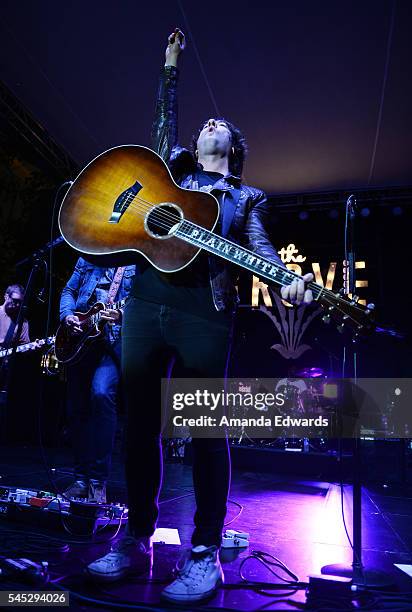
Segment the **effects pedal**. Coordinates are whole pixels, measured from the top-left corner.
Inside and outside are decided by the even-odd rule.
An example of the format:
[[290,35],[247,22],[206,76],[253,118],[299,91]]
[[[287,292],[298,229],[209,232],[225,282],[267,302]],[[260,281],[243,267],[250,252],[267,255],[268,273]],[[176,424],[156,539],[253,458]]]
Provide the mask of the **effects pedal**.
[[35,585],[39,585],[47,583],[49,579],[48,566],[48,561],[35,562],[25,558],[12,558],[0,557],[0,579],[15,579]]
[[233,530],[226,530],[223,535],[222,542],[222,548],[247,548],[249,545],[249,533]]
[[63,529],[67,530],[67,527],[77,533],[84,535],[90,535],[101,529],[114,528],[128,521],[128,508],[122,503],[109,503],[89,502],[84,499],[78,500],[74,499],[68,500],[60,495],[41,490],[24,489],[2,485],[0,489],[0,517],[38,527],[45,527]]

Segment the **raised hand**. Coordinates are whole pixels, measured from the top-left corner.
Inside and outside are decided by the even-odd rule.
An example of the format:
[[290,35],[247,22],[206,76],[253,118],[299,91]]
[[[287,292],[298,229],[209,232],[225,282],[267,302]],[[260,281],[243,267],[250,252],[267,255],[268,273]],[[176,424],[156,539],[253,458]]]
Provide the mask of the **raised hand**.
[[177,27],[168,37],[168,43],[165,54],[165,65],[177,66],[177,60],[180,53],[184,50],[186,45],[185,36],[183,32]]

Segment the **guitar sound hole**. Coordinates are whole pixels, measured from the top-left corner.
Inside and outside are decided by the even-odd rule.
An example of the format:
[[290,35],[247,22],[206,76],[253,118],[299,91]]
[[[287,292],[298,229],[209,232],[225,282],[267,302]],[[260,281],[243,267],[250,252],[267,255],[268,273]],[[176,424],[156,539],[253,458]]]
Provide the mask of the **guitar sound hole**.
[[152,209],[148,214],[145,220],[145,225],[146,229],[150,235],[156,238],[167,238],[172,236],[178,227],[183,218],[183,216],[179,208],[172,204],[162,204]]

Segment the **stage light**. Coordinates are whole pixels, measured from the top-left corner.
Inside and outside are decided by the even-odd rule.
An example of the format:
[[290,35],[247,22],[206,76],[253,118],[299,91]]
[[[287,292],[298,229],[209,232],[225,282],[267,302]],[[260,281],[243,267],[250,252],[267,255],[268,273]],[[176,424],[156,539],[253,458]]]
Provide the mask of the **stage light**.
[[303,221],[308,219],[309,215],[309,213],[305,211],[301,211],[298,216],[299,216],[299,219]]
[[361,216],[366,218],[367,217],[370,215],[370,209],[366,207],[364,208],[362,208],[360,212]]
[[398,206],[397,206],[393,208],[392,209],[392,214],[395,216],[401,216],[403,214],[403,210],[402,207]]

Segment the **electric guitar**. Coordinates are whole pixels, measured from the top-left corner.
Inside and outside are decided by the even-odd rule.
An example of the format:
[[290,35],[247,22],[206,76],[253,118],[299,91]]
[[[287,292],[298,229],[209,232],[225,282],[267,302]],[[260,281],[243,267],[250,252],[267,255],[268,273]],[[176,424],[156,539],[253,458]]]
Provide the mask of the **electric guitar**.
[[[15,352],[18,353],[26,352],[35,350],[43,346],[52,346],[55,340],[55,336],[51,336],[43,339],[36,340],[32,342],[20,345],[16,347]],[[0,349],[0,359],[11,355],[13,351],[13,348],[6,349]]]
[[[250,271],[255,275],[279,286],[286,286],[299,276],[283,266],[257,254],[213,232],[219,218],[219,203],[212,194],[181,188],[174,181],[167,166],[158,154],[146,147],[135,145],[126,145],[112,148],[98,156],[83,169],[66,194],[59,212],[59,225],[61,233],[68,244],[80,252],[90,255],[109,255],[136,252],[142,255],[159,270],[166,273],[176,272],[188,266],[202,249]],[[324,321],[337,320],[341,331],[348,327],[357,335],[374,329],[373,305],[364,307],[357,303],[357,297],[351,299],[340,292],[334,292],[312,281],[308,286],[313,292],[314,299],[325,311]]]
[[113,304],[104,304],[101,302],[96,302],[86,313],[78,312],[73,313],[79,318],[79,326],[83,330],[77,334],[73,333],[68,325],[67,326],[63,321],[57,329],[54,350],[55,355],[60,364],[65,364],[72,363],[80,358],[83,351],[87,349],[92,342],[101,336],[108,320],[102,318],[101,313],[109,309],[118,310],[126,304],[126,298]]

